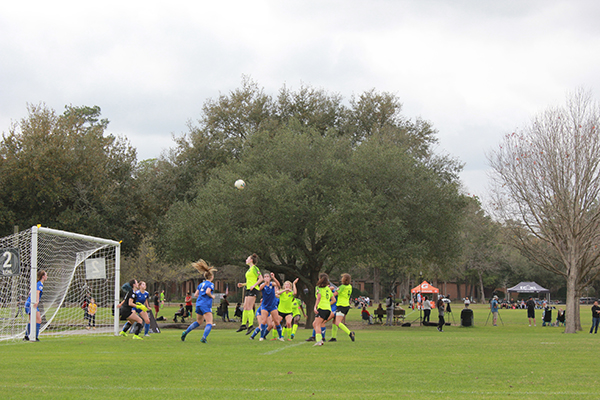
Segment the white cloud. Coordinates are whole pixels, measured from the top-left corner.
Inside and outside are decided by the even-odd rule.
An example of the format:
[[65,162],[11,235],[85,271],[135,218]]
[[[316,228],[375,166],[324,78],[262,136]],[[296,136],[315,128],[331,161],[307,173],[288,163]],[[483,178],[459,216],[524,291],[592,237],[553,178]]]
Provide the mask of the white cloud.
[[477,1],[276,1],[267,1],[180,2],[168,4],[150,1],[106,2],[99,3],[26,1],[6,4],[0,17],[0,130],[7,131],[11,121],[26,116],[25,103],[43,102],[60,112],[66,104],[100,106],[114,133],[127,135],[143,158],[156,157],[172,143],[171,135],[187,131],[186,121],[196,119],[205,100],[238,87],[243,74],[249,75],[273,95],[284,84],[296,89],[304,83],[349,96],[372,88],[397,94],[404,104],[405,115],[430,120],[439,131],[440,151],[459,157],[466,165],[462,178],[469,192],[485,192],[487,163],[483,153],[498,143],[503,134],[527,123],[530,117],[548,106],[563,102],[566,92],[582,85],[600,96],[599,63],[600,27],[596,20],[600,3],[589,1],[528,1],[485,2]]

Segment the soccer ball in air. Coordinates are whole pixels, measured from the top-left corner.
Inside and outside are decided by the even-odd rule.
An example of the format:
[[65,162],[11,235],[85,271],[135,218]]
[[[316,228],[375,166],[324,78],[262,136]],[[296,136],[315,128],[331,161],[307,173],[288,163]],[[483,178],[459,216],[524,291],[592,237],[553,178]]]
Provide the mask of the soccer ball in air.
[[240,190],[244,189],[246,185],[244,181],[240,179],[236,181],[234,185],[235,185],[236,188]]

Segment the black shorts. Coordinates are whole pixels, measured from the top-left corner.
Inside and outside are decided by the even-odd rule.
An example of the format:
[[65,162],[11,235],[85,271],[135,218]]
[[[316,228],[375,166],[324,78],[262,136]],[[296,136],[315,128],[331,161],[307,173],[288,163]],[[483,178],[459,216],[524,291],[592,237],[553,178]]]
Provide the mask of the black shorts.
[[299,321],[301,317],[301,315],[297,315],[293,316],[293,320],[292,318],[293,323],[297,324]]
[[331,310],[327,310],[319,309],[317,311],[317,317],[321,318],[326,321],[328,320],[330,315],[331,315]]
[[286,316],[291,315],[293,314],[291,313],[285,313],[279,312],[279,315],[282,319],[283,322],[286,318]]
[[535,318],[535,310],[533,309],[529,309],[528,308],[527,313],[528,318]]
[[336,315],[342,314],[345,316],[347,315],[350,309],[350,307],[348,306],[338,306],[336,311]]
[[121,307],[120,312],[120,320],[124,321],[125,320],[131,316],[132,312],[132,308],[128,307]]
[[246,289],[245,297],[257,297],[259,292],[257,288],[256,287],[251,290]]

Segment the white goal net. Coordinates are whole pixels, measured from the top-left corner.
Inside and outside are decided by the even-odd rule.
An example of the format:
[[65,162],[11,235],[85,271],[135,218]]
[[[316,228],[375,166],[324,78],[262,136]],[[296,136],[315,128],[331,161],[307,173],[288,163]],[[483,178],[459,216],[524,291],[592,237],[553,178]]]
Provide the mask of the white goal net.
[[116,334],[118,329],[118,314],[115,309],[119,299],[120,242],[40,227],[33,227],[27,230],[0,239],[0,341],[13,340],[24,337],[29,318],[33,321],[31,337],[35,338],[35,309],[30,317],[25,312],[25,302],[32,291],[35,297],[38,271],[44,270],[48,275],[38,308],[42,317],[40,336],[55,334],[72,334],[107,333]]

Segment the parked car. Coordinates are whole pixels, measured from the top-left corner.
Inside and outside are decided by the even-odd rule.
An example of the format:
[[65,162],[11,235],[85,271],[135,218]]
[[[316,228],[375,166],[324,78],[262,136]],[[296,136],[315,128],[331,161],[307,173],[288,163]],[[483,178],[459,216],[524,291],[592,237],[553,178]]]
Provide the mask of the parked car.
[[580,304],[593,304],[597,299],[593,297],[581,297],[580,300]]

